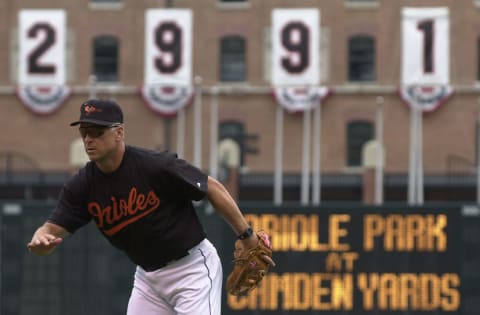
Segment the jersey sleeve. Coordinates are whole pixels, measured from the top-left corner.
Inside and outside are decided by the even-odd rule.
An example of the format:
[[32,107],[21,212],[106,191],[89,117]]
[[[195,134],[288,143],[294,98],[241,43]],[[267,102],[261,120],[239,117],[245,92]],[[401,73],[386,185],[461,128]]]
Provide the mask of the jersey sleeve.
[[91,216],[89,215],[83,202],[87,186],[86,178],[82,178],[82,175],[77,174],[64,185],[60,193],[57,205],[50,215],[47,221],[63,227],[70,233],[74,233],[79,228],[90,222]]
[[197,201],[203,199],[206,195],[208,187],[207,185],[208,175],[203,172],[198,168],[184,160],[177,157],[176,154],[170,153],[166,166],[164,171],[168,174],[171,179],[171,188],[175,193],[187,198]]

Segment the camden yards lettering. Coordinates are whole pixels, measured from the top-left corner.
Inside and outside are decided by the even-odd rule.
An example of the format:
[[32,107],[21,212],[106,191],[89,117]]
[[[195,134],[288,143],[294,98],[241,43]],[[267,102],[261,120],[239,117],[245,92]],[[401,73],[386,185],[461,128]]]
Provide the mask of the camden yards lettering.
[[112,236],[127,226],[156,210],[160,204],[160,200],[153,190],[150,191],[146,194],[139,193],[134,186],[129,193],[128,199],[123,199],[112,196],[111,199],[111,204],[103,208],[101,205],[96,202],[90,202],[88,205],[88,212],[91,214],[97,225],[107,236]]
[[338,315],[346,313],[360,315],[374,314],[397,315],[458,314],[462,307],[462,267],[461,234],[462,228],[459,209],[397,208],[380,209],[371,207],[347,208],[295,208],[277,207],[273,210],[243,208],[247,221],[256,229],[264,229],[270,234],[276,267],[271,269],[258,288],[245,296],[228,296],[225,303],[229,309],[228,314],[241,314],[253,310],[261,310],[261,314],[315,315],[320,314]]

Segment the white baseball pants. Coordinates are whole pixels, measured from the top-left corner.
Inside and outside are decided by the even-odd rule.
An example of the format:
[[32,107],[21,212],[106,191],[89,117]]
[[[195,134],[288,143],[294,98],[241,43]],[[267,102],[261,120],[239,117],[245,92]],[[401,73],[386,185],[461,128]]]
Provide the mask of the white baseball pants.
[[190,315],[194,314],[211,315],[221,315],[222,283],[223,279],[221,262],[217,252],[211,242],[205,239],[189,251],[189,255],[164,267],[149,273],[138,266],[135,273],[134,284],[128,306],[127,315]]

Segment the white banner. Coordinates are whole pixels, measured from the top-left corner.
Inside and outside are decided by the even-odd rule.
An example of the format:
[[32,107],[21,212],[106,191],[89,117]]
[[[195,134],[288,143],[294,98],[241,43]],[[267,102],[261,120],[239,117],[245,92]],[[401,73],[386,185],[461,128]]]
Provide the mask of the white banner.
[[176,86],[176,87],[164,85],[145,85],[140,88],[140,94],[144,102],[152,111],[165,117],[175,116],[179,110],[189,105],[192,101],[194,91],[193,86]]
[[415,8],[406,7],[402,9],[402,85],[440,85],[449,84],[449,9],[445,7],[433,7]]
[[319,30],[320,26],[320,11],[317,9],[274,9],[272,13],[272,84],[275,86],[293,86],[318,85],[320,82],[320,68],[319,64],[320,46]]
[[36,114],[41,115],[47,115],[51,114],[64,104],[65,101],[70,97],[72,90],[69,86],[64,85],[60,86],[50,85],[52,86],[23,86],[18,88],[16,92],[18,97],[27,108]]
[[66,15],[64,10],[20,10],[19,15],[19,66],[18,81],[20,85],[61,85],[65,84],[65,61],[66,41],[65,37],[66,29]]
[[18,36],[19,48],[17,96],[28,109],[37,114],[44,115],[51,114],[59,108],[71,94],[71,88],[66,85],[66,14],[64,10],[20,10],[19,15],[19,29]]
[[321,103],[331,93],[330,89],[324,86],[317,86],[313,87],[306,87],[302,88],[296,87],[274,87],[273,92],[274,96],[277,101],[286,111],[291,113],[300,112],[313,109]]
[[446,102],[452,95],[454,91],[453,87],[449,85],[437,86],[433,86],[429,87],[425,86],[415,86],[405,86],[401,88],[399,92],[402,99],[411,107],[413,107],[423,112],[432,112],[436,110],[440,106]]
[[185,9],[147,9],[145,18],[146,22],[145,27],[145,42],[144,85],[156,84],[166,85],[191,85],[192,27],[192,15],[191,10]]

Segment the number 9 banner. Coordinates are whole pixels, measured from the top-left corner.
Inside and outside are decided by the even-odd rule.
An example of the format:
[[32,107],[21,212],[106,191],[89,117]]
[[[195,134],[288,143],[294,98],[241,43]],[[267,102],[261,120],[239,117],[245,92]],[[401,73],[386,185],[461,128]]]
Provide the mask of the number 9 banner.
[[152,84],[191,85],[191,58],[192,42],[191,38],[192,18],[191,10],[173,9],[148,9],[146,13],[145,44],[145,73],[144,84],[148,85]]
[[273,47],[272,64],[272,84],[276,86],[303,86],[318,85],[320,80],[319,75],[319,30],[320,18],[318,9],[274,9],[272,12],[272,43]]
[[140,89],[140,93],[147,106],[156,113],[165,116],[174,116],[178,111],[186,106],[191,102],[193,94],[193,87],[191,83],[192,33],[192,12],[188,9],[147,9],[145,17],[145,53],[144,84]]

